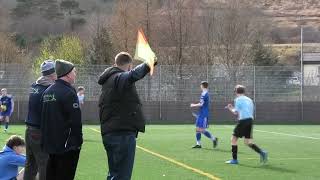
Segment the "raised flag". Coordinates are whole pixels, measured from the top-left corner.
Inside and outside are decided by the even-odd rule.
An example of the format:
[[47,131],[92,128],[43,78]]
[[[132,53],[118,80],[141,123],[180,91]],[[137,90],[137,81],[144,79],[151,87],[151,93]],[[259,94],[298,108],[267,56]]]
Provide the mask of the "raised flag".
[[150,47],[146,38],[142,30],[143,29],[139,29],[138,31],[136,47],[134,59],[136,59],[144,62],[148,64],[150,68],[150,73],[152,76],[154,69],[154,65],[157,59],[155,54]]

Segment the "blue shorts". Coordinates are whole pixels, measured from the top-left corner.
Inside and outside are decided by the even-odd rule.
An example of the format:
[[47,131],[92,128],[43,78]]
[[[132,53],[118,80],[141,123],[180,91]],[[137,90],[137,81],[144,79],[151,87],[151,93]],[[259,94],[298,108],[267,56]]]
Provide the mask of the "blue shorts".
[[4,117],[5,116],[11,116],[12,113],[10,111],[6,111],[4,112],[0,112],[0,116]]
[[196,122],[196,127],[199,128],[208,128],[208,118],[206,117],[197,117]]

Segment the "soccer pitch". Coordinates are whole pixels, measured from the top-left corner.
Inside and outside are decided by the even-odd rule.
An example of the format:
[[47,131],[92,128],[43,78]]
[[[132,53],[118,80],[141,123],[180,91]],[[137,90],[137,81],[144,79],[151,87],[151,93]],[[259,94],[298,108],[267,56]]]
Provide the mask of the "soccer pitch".
[[[230,148],[230,137],[232,132],[233,126],[225,125],[210,126],[209,130],[216,136],[219,137],[219,146],[215,149],[212,148],[212,142],[202,135],[202,149],[190,149],[195,142],[194,125],[150,125],[146,127],[146,134],[140,134],[137,140],[137,146],[135,163],[132,180],[200,180],[210,179],[233,180],[320,180],[320,125],[255,125],[253,134],[255,141],[261,148],[266,149],[269,153],[269,162],[262,166],[259,161],[259,156],[240,141],[238,157],[240,165],[230,165],[223,163],[231,158]],[[107,172],[107,159],[99,131],[99,126],[83,126],[84,142],[80,157],[75,180],[100,180],[105,179]],[[24,136],[25,126],[19,125],[15,125],[9,127],[9,133],[4,133],[1,128],[0,139],[0,145],[3,146],[6,139],[11,135],[16,134]]]

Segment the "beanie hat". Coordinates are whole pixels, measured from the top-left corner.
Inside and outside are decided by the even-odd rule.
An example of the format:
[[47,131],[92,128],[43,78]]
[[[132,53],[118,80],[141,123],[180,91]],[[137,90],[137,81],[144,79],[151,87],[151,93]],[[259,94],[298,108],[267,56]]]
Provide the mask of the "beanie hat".
[[74,64],[70,62],[63,60],[56,60],[55,62],[55,66],[57,77],[59,78],[64,76],[71,72],[74,68]]
[[53,60],[45,60],[41,65],[41,67],[40,65],[42,75],[45,76],[55,73],[55,64]]

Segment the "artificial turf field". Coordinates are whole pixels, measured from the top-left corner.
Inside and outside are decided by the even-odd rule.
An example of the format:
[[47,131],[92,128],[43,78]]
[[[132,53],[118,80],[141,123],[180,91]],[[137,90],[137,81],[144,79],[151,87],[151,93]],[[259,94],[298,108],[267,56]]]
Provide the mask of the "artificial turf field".
[[[244,146],[242,140],[240,141],[238,158],[240,163],[239,165],[228,165],[223,163],[231,157],[230,137],[233,126],[225,125],[210,126],[209,130],[215,135],[219,137],[219,146],[215,149],[212,148],[212,142],[202,135],[202,149],[190,149],[195,142],[194,125],[150,125],[146,127],[146,134],[140,134],[137,143],[136,156],[132,180],[200,180],[211,179],[234,180],[320,180],[320,125],[255,125],[253,134],[256,144],[269,152],[269,160],[267,164],[261,165],[259,160],[259,156],[249,148]],[[98,126],[83,126],[84,140],[76,175],[76,180],[101,180],[105,179],[107,172],[107,167],[106,154],[102,144]],[[1,128],[0,139],[0,145],[3,146],[5,140],[11,135],[16,134],[24,136],[25,126],[19,125],[9,126],[9,133],[4,133]]]

